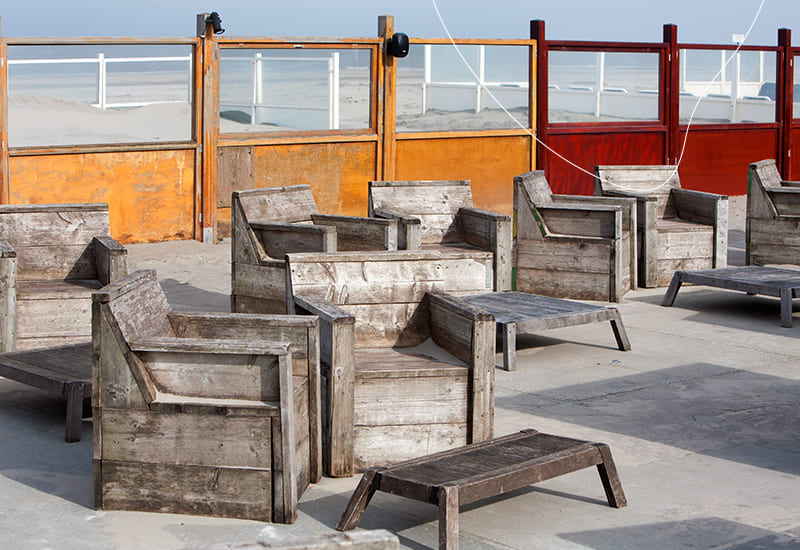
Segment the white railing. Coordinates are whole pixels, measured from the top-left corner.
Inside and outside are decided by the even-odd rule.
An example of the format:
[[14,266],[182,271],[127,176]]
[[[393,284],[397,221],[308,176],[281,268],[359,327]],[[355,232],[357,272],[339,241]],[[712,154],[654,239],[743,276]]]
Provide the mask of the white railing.
[[[319,111],[328,113],[328,128],[334,130],[340,128],[340,69],[339,52],[331,52],[330,57],[265,57],[259,52],[250,57],[229,57],[224,59],[224,64],[233,61],[246,62],[251,64],[251,101],[247,103],[221,102],[221,107],[246,108],[250,114],[250,124],[254,125],[266,121],[277,124],[293,125],[294,121],[291,116],[290,111]],[[327,107],[308,105],[264,103],[263,67],[265,63],[284,63],[323,62],[327,63],[328,81],[328,103]]]
[[422,84],[421,114],[425,114],[430,109],[438,109],[448,111],[474,110],[476,114],[495,103],[493,96],[500,104],[493,108],[503,107],[510,109],[529,106],[528,82],[499,82],[486,80],[485,61],[485,45],[477,45],[478,58],[476,70],[477,80],[457,82],[453,81],[433,81],[432,74],[431,44],[424,44],[424,80]]
[[[103,110],[109,108],[138,107],[156,104],[191,102],[193,85],[192,80],[192,56],[140,57],[107,58],[104,53],[98,53],[97,57],[85,58],[16,59],[8,60],[8,66],[26,65],[73,64],[97,64],[96,102],[92,105]],[[119,102],[111,103],[107,102],[108,90],[107,65],[118,63],[144,63],[168,62],[186,62],[188,67],[187,96],[186,100],[166,100],[131,102]]]

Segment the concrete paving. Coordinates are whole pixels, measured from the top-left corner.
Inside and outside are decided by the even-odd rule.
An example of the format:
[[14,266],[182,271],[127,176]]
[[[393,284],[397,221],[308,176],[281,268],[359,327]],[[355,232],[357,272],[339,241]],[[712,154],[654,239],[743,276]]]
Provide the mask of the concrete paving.
[[[607,322],[518,336],[518,371],[496,370],[496,435],[527,428],[610,444],[629,504],[623,509],[608,508],[596,469],[582,470],[461,510],[461,549],[659,549],[706,548],[743,550],[800,548],[800,317],[796,312],[794,328],[781,328],[779,300],[702,287],[684,287],[672,308],[660,307],[665,288],[630,291],[618,306],[633,347],[629,352],[618,351]],[[99,511],[92,508],[91,419],[84,419],[82,441],[68,445],[63,441],[64,401],[15,382],[0,380],[0,549],[177,549],[205,544],[236,543],[331,532],[359,478],[324,479],[302,495],[298,522],[288,525],[178,515]],[[172,304],[181,309],[227,310],[228,305],[229,243],[215,246],[192,242],[129,246],[129,269],[156,268]],[[436,548],[437,512],[435,507],[378,492],[358,527],[396,532],[404,549]],[[743,264],[743,199],[732,210],[730,264]]]

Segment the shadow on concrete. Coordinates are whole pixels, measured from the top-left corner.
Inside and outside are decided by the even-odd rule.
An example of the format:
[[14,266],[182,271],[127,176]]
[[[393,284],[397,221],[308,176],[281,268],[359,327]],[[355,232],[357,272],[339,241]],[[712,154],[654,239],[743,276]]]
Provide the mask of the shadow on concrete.
[[[657,548],[662,550],[690,548],[711,548],[729,550],[787,550],[800,548],[800,541],[797,537],[715,517],[708,517],[681,521],[655,523],[616,528],[569,533],[558,535],[563,539],[597,550],[616,550],[630,548]],[[798,528],[792,530],[797,533]]]
[[797,444],[797,435],[800,431],[800,382],[780,377],[745,371],[707,363],[692,363],[683,366],[588,383],[497,397],[496,407],[631,436],[706,455],[800,476],[800,448]]
[[190,284],[178,281],[174,279],[165,279],[159,281],[169,302],[176,310],[185,311],[220,312],[230,312],[230,295],[201,289]]
[[[37,491],[57,496],[86,508],[93,508],[92,469],[92,435],[91,422],[83,421],[81,442],[69,443],[64,442],[64,428],[66,404],[64,399],[13,381],[0,378],[0,475]],[[21,498],[33,498],[26,490],[20,488]]]
[[[792,337],[800,338],[800,319],[795,315],[793,327],[781,327],[780,300],[772,297],[759,295],[753,296],[737,291],[689,285],[683,285],[677,295],[672,307],[696,312],[685,320],[706,324]],[[663,293],[636,296],[628,293],[625,298],[626,301],[652,304],[660,306],[667,289],[663,288]],[[793,312],[800,312],[800,299],[793,302]]]

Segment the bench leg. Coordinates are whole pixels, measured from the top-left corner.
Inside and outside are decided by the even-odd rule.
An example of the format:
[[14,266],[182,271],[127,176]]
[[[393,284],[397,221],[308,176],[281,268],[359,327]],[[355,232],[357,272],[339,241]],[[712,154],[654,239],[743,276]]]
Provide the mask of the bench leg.
[[66,400],[65,442],[78,442],[81,438],[84,385],[81,383],[67,383],[65,388]]
[[597,465],[597,467],[609,505],[616,508],[621,508],[627,506],[627,501],[623,491],[611,453],[610,448],[604,444],[598,444],[597,447],[603,461]]
[[619,350],[624,351],[628,351],[631,349],[631,345],[626,333],[621,317],[615,307],[614,310],[614,317],[609,321],[616,340]]
[[353,529],[356,527],[375,492],[379,481],[378,470],[369,470],[364,473],[348,503],[346,508],[336,524],[335,529],[339,531],[345,531]]
[[682,283],[683,273],[682,271],[675,271],[673,277],[662,301],[661,305],[667,307],[672,306]]
[[516,323],[506,323],[501,326],[503,343],[503,368],[507,371],[512,371],[516,370],[516,334],[517,330]]
[[439,550],[458,550],[459,542],[459,496],[457,487],[449,486],[443,486],[439,488],[438,496],[439,516],[438,520],[439,542]]
[[793,309],[792,304],[793,291],[789,288],[780,288],[781,314],[781,326],[791,328],[792,324]]

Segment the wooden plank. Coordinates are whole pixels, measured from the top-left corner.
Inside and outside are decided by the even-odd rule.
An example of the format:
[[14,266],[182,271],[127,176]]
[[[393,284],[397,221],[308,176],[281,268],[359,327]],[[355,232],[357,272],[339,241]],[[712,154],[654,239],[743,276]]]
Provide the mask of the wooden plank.
[[297,185],[264,188],[241,191],[236,193],[246,217],[246,223],[252,224],[256,222],[281,222],[286,223],[311,222],[311,215],[319,213],[309,184]]
[[272,258],[280,259],[289,253],[314,252],[336,252],[336,227],[278,223],[272,222],[268,223],[254,222],[251,225],[253,233],[260,242],[267,255]]
[[397,220],[326,215],[316,214],[311,217],[315,225],[330,225],[336,227],[337,239],[337,250],[345,251],[364,250],[398,250]]
[[360,531],[352,533],[338,533],[321,535],[293,536],[266,541],[248,542],[194,546],[189,550],[396,550],[400,547],[397,536],[385,530],[378,529],[370,531]]
[[255,185],[254,150],[253,146],[239,146],[233,147],[227,146],[218,148],[217,171],[218,175],[217,194],[217,207],[226,207],[231,206],[231,199],[233,191],[241,191],[252,189]]
[[159,464],[109,461],[102,461],[102,510],[133,510],[166,513],[178,513],[249,519],[268,522],[272,520],[271,498],[272,484],[272,472],[268,470],[246,469],[235,469],[219,467],[191,467],[168,464]]
[[87,246],[96,235],[109,235],[109,218],[107,205],[101,204],[69,205],[27,205],[23,208],[18,207],[24,205],[8,205],[0,206],[0,239],[9,241],[17,250],[29,247],[37,247],[44,244],[58,246]]
[[357,430],[364,426],[411,425],[440,424],[454,424],[462,422],[467,415],[468,369],[462,367],[460,377],[389,378],[362,378],[357,375],[354,396],[354,421]]
[[467,426],[464,422],[456,424],[445,424],[372,426],[355,426],[354,431],[354,466],[357,471],[380,465],[390,464],[411,458],[428,455],[432,453],[467,444]]
[[[7,352],[15,349],[16,337],[17,293],[17,259],[11,250],[5,250],[3,255],[0,259],[0,352]],[[0,244],[5,243],[5,241],[0,241]]]
[[111,461],[237,468],[270,469],[272,457],[270,439],[272,418],[265,417],[159,413],[148,411],[103,407],[103,434],[102,459]]

